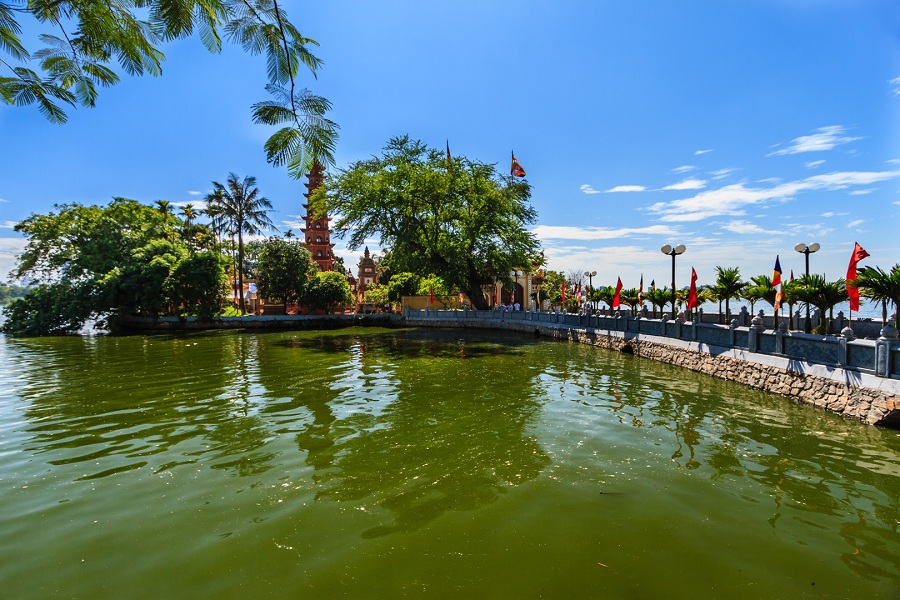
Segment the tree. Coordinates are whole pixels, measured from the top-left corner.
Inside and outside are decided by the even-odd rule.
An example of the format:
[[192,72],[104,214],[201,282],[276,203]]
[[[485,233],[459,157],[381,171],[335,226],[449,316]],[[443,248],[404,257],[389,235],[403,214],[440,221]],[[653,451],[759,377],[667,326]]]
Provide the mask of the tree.
[[309,281],[302,298],[302,305],[314,309],[324,309],[329,313],[339,307],[347,306],[354,303],[353,294],[345,275],[335,271],[319,272]]
[[181,214],[184,219],[185,225],[185,235],[189,240],[192,236],[192,226],[193,222],[199,214],[192,203],[188,203],[181,207]]
[[653,318],[656,318],[657,314],[657,307],[663,315],[665,306],[671,300],[671,293],[665,288],[658,288],[656,289],[651,289],[644,293],[644,297],[653,307]]
[[387,284],[387,288],[388,298],[392,303],[397,304],[401,302],[402,296],[409,296],[417,294],[419,287],[421,278],[412,273],[406,272],[403,272],[394,274]]
[[763,300],[767,302],[774,308],[777,292],[772,283],[771,278],[767,275],[760,275],[755,277],[751,277],[750,283],[742,290],[742,297],[750,302],[750,312],[753,313],[756,301]]
[[[223,220],[227,229],[236,233],[238,240],[237,272],[238,280],[238,290],[243,290],[244,268],[244,234],[255,235],[263,233],[264,229],[275,228],[267,213],[272,209],[271,201],[260,195],[256,185],[256,177],[248,176],[239,181],[237,174],[230,173],[225,186],[213,180],[214,191],[206,196],[207,203],[215,205],[214,213],[219,219]],[[243,301],[238,308],[243,315]]]
[[[314,161],[332,165],[338,127],[324,116],[331,107],[329,101],[297,86],[301,66],[306,68],[314,75],[322,63],[308,48],[318,43],[301,35],[276,0],[143,0],[139,2],[80,0],[14,2],[0,0],[0,47],[6,56],[0,63],[0,97],[5,103],[20,106],[36,104],[43,115],[53,123],[66,123],[67,116],[61,105],[94,107],[99,88],[119,83],[119,77],[110,65],[117,61],[129,75],[160,75],[165,57],[159,48],[163,43],[191,36],[195,32],[209,51],[219,53],[222,46],[222,34],[252,54],[266,54],[269,83],[265,88],[274,99],[255,104],[252,108],[253,122],[282,126],[264,144],[268,160],[276,166],[285,165],[296,178],[310,170]],[[36,50],[20,37],[23,23],[44,46]],[[32,60],[38,63],[36,71],[32,67]]]
[[748,284],[740,279],[739,267],[726,268],[716,266],[717,276],[716,282],[713,287],[715,296],[725,301],[725,322],[730,321],[731,317],[729,305],[730,300],[738,297],[740,293]]
[[[118,317],[131,314],[157,315],[163,313],[202,311],[209,312],[210,299],[188,285],[185,279],[189,277],[192,285],[223,280],[224,268],[217,252],[198,252],[194,263],[185,241],[169,236],[161,214],[155,209],[132,200],[116,198],[107,206],[61,205],[48,215],[33,215],[16,225],[15,230],[25,235],[28,241],[14,272],[16,278],[30,277],[39,284],[23,298],[7,307],[4,332],[22,335],[53,335],[78,331],[89,318],[105,319],[112,327],[116,327]],[[210,287],[218,294],[222,286]]]
[[422,276],[438,274],[450,289],[463,289],[477,308],[488,308],[481,288],[507,278],[511,270],[533,264],[539,248],[538,239],[525,227],[535,221],[536,213],[529,205],[530,187],[527,182],[499,177],[494,166],[458,157],[448,160],[445,151],[430,148],[404,136],[391,139],[380,157],[357,162],[335,174],[330,174],[311,200],[317,212],[324,208],[330,213],[340,215],[334,226],[336,236],[349,236],[348,249],[359,249],[369,238],[380,238],[381,246],[391,248],[391,265],[395,272],[408,271]]
[[[882,303],[883,323],[887,323],[887,313],[888,302],[893,303],[896,312],[900,304],[900,263],[893,266],[890,272],[885,272],[879,267],[873,267],[867,266],[860,269],[857,274],[857,278],[847,284],[858,288],[861,295],[874,301]],[[895,318],[894,326],[900,329],[900,313]]]
[[259,292],[262,297],[282,300],[285,310],[289,302],[295,301],[301,297],[310,278],[315,272],[314,262],[309,251],[298,241],[291,241],[271,236],[262,245],[259,255],[257,282]]
[[372,283],[367,285],[364,297],[363,302],[379,306],[383,305],[389,301],[388,295],[388,286],[376,283]]
[[[796,296],[800,301],[815,307],[819,310],[822,320],[816,329],[816,333],[825,334],[829,331],[830,322],[833,318],[833,307],[839,303],[847,301],[846,282],[841,278],[832,282],[827,282],[823,275],[811,274],[797,278]],[[830,312],[829,317],[825,318],[826,311]]]

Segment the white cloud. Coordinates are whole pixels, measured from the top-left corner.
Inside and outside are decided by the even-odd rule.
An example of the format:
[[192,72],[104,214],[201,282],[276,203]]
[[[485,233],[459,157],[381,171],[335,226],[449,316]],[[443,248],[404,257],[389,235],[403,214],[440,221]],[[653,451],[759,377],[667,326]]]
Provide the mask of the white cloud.
[[694,155],[701,155],[712,152],[714,150],[710,149],[705,149],[707,150],[699,150],[695,151]]
[[694,190],[706,188],[706,181],[698,179],[686,179],[684,181],[661,188],[661,190]]
[[646,186],[632,185],[622,185],[616,186],[606,191],[607,193],[630,192],[641,192],[646,190]]
[[830,212],[823,213],[821,216],[824,217],[845,216],[849,214],[848,212],[837,213],[828,211]]
[[819,128],[811,135],[795,138],[788,147],[770,153],[769,156],[795,154],[807,152],[822,151],[830,150],[839,145],[862,139],[859,137],[849,137],[843,136],[846,130],[843,126],[837,125]]
[[582,193],[589,194],[594,194],[603,193],[600,191],[596,190],[591,186],[588,184],[584,184],[580,186],[580,190]]
[[0,238],[0,279],[5,279],[8,274],[16,267],[16,256],[24,251],[27,241],[24,237],[12,238]]
[[893,95],[900,95],[900,77],[898,77],[893,79],[888,82],[891,86]]
[[900,176],[900,171],[886,171],[884,172],[841,172],[819,175],[796,181],[783,183],[767,188],[751,188],[741,184],[733,184],[717,189],[702,192],[692,197],[668,202],[658,202],[647,208],[649,212],[660,216],[661,220],[667,222],[685,222],[698,221],[717,216],[735,216],[744,215],[745,206],[760,205],[772,201],[787,201],[799,193],[817,190],[838,190],[857,185],[868,185]]
[[197,191],[187,191],[188,195],[195,196],[199,196],[203,194],[203,192]]
[[742,234],[781,234],[782,232],[769,229],[765,229],[743,220],[734,220],[722,226],[722,228],[733,233]]
[[722,179],[726,177],[738,169],[732,168],[724,168],[714,171],[712,171],[711,174],[714,180],[718,180]]
[[671,171],[675,173],[685,173],[696,169],[697,167],[690,165],[682,165],[684,166],[677,167],[672,169]]
[[13,229],[13,228],[17,223],[14,221],[4,220],[6,221],[0,221],[0,229]]
[[539,225],[532,232],[540,239],[595,240],[617,239],[642,235],[675,235],[679,232],[671,226],[657,225],[639,228],[613,228],[591,227],[553,226]]
[[847,227],[853,228],[857,227],[863,223],[866,222],[862,219],[857,219],[847,223]]
[[825,160],[817,160],[815,161],[810,161],[805,163],[806,167],[811,169],[816,168],[820,166],[826,162]]
[[7,203],[10,201],[2,198],[1,198],[0,199],[0,203]]
[[861,190],[854,190],[850,192],[849,193],[849,194],[854,196],[867,195],[873,192],[873,189],[863,189]]

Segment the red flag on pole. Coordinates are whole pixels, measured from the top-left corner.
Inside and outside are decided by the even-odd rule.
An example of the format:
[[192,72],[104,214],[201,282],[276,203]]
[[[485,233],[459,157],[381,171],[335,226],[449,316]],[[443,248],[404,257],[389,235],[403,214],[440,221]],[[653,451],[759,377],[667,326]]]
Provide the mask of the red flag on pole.
[[561,303],[564,307],[566,300],[566,283],[564,279],[562,280],[561,291]]
[[696,287],[697,277],[696,271],[692,267],[692,272],[689,292],[689,296],[687,306],[688,310],[692,310],[698,306],[697,291]]
[[430,302],[432,305],[435,301],[435,297],[433,292],[433,288],[430,288]]
[[850,311],[859,311],[860,303],[860,297],[858,289],[850,283],[857,278],[857,263],[870,255],[856,242],[855,247],[849,265],[846,278],[846,288],[850,304]]
[[622,289],[623,285],[620,278],[618,278],[612,305],[612,308],[620,308],[620,293]]

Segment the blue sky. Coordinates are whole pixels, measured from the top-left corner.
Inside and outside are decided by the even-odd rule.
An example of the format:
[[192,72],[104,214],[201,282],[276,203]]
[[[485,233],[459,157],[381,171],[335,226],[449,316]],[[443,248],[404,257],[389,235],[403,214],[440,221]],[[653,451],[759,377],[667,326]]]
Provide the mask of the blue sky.
[[[863,263],[887,268],[900,261],[900,7],[896,1],[813,0],[588,2],[363,2],[332,0],[322,3],[284,3],[299,30],[321,44],[316,53],[325,61],[317,79],[306,78],[307,87],[331,100],[342,134],[336,153],[339,167],[378,153],[390,136],[406,134],[442,149],[448,139],[452,153],[508,167],[512,148],[527,171],[539,217],[534,229],[544,245],[551,270],[597,270],[594,285],[613,284],[620,275],[626,287],[637,286],[640,276],[668,284],[671,262],[658,249],[666,243],[687,245],[676,266],[679,288],[696,267],[701,284],[714,280],[714,266],[739,266],[743,275],[770,274],[777,253],[785,271],[803,272],[803,257],[792,249],[797,242],[819,242],[823,248],[811,257],[811,270],[833,278],[844,275],[855,240],[873,255]],[[132,78],[101,92],[97,108],[73,110],[66,126],[49,125],[33,108],[0,107],[0,273],[6,274],[23,242],[11,229],[13,222],[62,202],[107,203],[113,196],[195,203],[230,172],[257,177],[260,190],[274,203],[278,227],[298,229],[304,186],[266,163],[262,146],[270,132],[250,120],[250,105],[265,98],[265,61],[228,46],[220,56],[207,53],[197,38],[167,45],[163,76]],[[338,242],[337,250],[354,269],[359,256]]]

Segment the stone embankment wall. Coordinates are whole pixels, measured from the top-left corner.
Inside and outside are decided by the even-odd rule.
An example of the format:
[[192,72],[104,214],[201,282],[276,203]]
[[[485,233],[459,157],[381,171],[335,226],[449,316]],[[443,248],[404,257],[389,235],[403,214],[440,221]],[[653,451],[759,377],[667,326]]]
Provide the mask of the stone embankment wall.
[[336,314],[332,315],[248,315],[240,317],[215,317],[211,318],[187,317],[126,317],[122,320],[120,329],[125,332],[205,330],[216,329],[264,329],[268,330],[289,329],[332,329],[357,326],[382,327],[395,327],[402,323],[402,316],[398,314]]
[[629,334],[625,332],[521,321],[499,321],[491,319],[417,319],[406,320],[408,325],[441,328],[452,327],[515,330],[560,340],[569,340],[624,352],[693,370],[791,398],[848,417],[858,419],[869,424],[900,428],[900,380],[883,378],[846,369],[750,352],[743,350],[654,336]]

